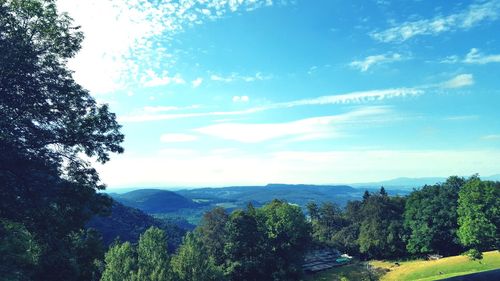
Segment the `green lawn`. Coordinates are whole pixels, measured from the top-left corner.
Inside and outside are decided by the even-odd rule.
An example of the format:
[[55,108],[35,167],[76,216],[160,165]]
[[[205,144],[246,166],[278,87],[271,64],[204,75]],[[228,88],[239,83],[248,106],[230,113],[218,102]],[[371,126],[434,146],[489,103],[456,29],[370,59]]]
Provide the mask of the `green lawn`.
[[[372,275],[376,275],[373,280],[388,281],[426,281],[435,280],[472,273],[500,268],[500,251],[483,252],[483,260],[479,261],[472,261],[464,256],[457,256],[449,257],[434,261],[418,260],[414,261],[400,262],[400,266],[395,266],[394,262],[378,261],[373,261],[369,263],[376,269]],[[349,280],[369,280],[368,276],[368,272],[365,265],[361,263],[355,263],[350,265],[337,268],[306,277],[306,281],[333,281],[340,280],[340,276],[344,276]]]

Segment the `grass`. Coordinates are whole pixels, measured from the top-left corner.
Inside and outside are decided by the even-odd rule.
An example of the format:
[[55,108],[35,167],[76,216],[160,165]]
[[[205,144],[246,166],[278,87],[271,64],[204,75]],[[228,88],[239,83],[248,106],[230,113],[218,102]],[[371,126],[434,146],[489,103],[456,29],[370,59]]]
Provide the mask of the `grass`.
[[[388,281],[424,281],[437,280],[441,279],[500,268],[500,251],[491,251],[483,253],[483,259],[479,261],[472,261],[464,256],[455,256],[433,261],[421,260],[399,262],[401,266],[395,266],[394,262],[380,261],[371,261],[370,264],[374,269],[373,280]],[[368,272],[365,264],[360,262],[345,266],[336,268],[309,276],[304,280],[309,281],[337,281],[342,276],[347,278],[343,280],[369,280]]]

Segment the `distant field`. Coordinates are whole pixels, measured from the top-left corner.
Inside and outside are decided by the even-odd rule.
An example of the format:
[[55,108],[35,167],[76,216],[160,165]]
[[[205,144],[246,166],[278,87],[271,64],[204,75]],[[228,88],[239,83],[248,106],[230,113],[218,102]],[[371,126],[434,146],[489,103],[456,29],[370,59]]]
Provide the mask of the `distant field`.
[[[373,280],[388,281],[425,281],[436,280],[478,272],[500,268],[500,251],[492,251],[484,253],[483,261],[470,261],[467,257],[459,256],[449,257],[434,261],[421,260],[404,262],[400,262],[400,266],[395,266],[394,262],[376,261],[369,262],[376,269],[372,276]],[[355,281],[370,280],[365,265],[360,263],[337,268],[310,276],[304,280],[311,281],[333,281],[340,280],[340,276],[344,276],[348,280]],[[386,270],[387,274],[381,274]]]

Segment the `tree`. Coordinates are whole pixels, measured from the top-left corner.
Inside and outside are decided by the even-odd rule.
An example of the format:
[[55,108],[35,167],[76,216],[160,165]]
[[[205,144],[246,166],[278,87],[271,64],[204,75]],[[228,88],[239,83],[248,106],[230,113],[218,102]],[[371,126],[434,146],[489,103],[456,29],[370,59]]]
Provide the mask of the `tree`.
[[360,209],[362,217],[360,224],[358,240],[360,252],[369,258],[384,258],[399,257],[405,254],[405,245],[403,239],[404,233],[402,216],[404,209],[405,199],[400,197],[392,197],[381,195],[372,194],[368,198],[364,200]]
[[188,233],[185,237],[183,243],[179,249],[177,254],[173,257],[171,263],[173,272],[175,277],[174,280],[181,281],[218,281],[225,280],[221,268],[217,267],[213,258],[207,254],[200,240],[192,233]]
[[222,265],[225,259],[224,250],[224,246],[226,242],[227,233],[226,228],[226,224],[229,218],[229,217],[225,210],[221,207],[217,207],[212,210],[204,214],[199,226],[196,228],[197,234],[200,238],[209,255],[213,257],[217,265]]
[[124,137],[119,131],[120,127],[106,105],[98,105],[92,96],[72,79],[72,73],[66,66],[67,60],[76,54],[84,37],[67,15],[58,13],[54,0],[0,0],[0,154],[3,158],[0,162],[0,217],[21,224],[35,237],[42,250],[39,264],[33,278],[37,280],[75,280],[78,276],[79,266],[74,264],[75,259],[72,255],[70,234],[79,231],[90,217],[97,213],[106,213],[111,200],[95,191],[105,189],[95,169],[80,157],[82,153],[103,163],[109,160],[109,153],[124,151],[120,145]]
[[500,244],[500,182],[482,181],[477,177],[473,177],[460,189],[458,203],[458,225],[459,223],[458,236],[461,243],[466,247],[481,251],[499,248]]
[[329,245],[333,244],[332,243],[332,239],[337,232],[343,227],[345,223],[345,219],[343,218],[341,209],[336,205],[332,203],[328,202],[324,202],[317,210],[314,218],[311,216],[312,234],[313,237],[317,242]]
[[134,250],[132,246],[128,241],[124,243],[118,243],[112,246],[108,251],[105,256],[105,269],[102,276],[101,281],[134,281],[137,271],[137,260],[135,256]]
[[169,261],[167,250],[168,246],[165,232],[157,227],[149,227],[140,237],[137,249],[138,263],[138,280],[149,281],[165,281],[172,280],[171,277]]
[[83,281],[96,281],[100,279],[101,274],[99,266],[100,260],[104,255],[104,249],[101,234],[91,228],[86,230],[82,230],[70,234],[71,256],[74,257],[77,275],[75,279]]
[[266,274],[267,261],[266,259],[265,238],[259,227],[255,209],[248,210],[250,211],[238,210],[234,211],[230,216],[226,226],[226,230],[227,236],[224,248],[224,252],[226,259],[224,267],[227,274],[230,280],[252,281],[265,280],[269,278]]
[[311,241],[310,232],[310,228],[300,207],[289,204],[286,201],[274,200],[270,203],[257,210],[258,218],[263,229],[265,240],[265,248],[271,262],[267,263],[269,270],[267,277],[273,280],[300,280],[302,273],[302,264],[305,253]]
[[319,215],[319,209],[318,205],[314,202],[308,202],[306,205],[307,212],[311,220],[311,221],[316,220],[318,219]]
[[34,237],[23,225],[0,219],[0,276],[2,276],[2,280],[20,281],[25,280],[30,280],[35,272],[35,269],[38,263],[41,250]]
[[447,255],[457,254],[462,250],[458,239],[457,232],[458,227],[457,216],[458,193],[461,187],[465,182],[464,178],[454,177],[449,177],[445,183],[428,186],[424,186],[422,189],[413,191],[408,197],[406,204],[404,215],[404,225],[408,232],[406,249],[413,254],[418,254],[437,253]]

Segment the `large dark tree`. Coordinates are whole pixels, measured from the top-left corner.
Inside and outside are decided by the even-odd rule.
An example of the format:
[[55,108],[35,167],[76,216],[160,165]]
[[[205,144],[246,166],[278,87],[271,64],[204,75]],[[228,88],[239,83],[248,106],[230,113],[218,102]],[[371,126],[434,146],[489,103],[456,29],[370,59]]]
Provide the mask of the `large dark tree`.
[[79,49],[83,36],[67,15],[58,13],[54,0],[0,0],[0,195],[0,217],[23,225],[35,238],[43,250],[40,260],[40,264],[34,279],[41,280],[70,280],[79,279],[79,269],[71,252],[71,233],[79,231],[92,215],[106,211],[110,200],[95,192],[105,187],[100,181],[97,173],[88,162],[82,159],[81,154],[103,163],[109,160],[109,152],[123,152],[120,143],[123,138],[114,114],[110,113],[106,105],[98,105],[90,94],[73,80],[71,72],[65,64]]
[[361,217],[358,240],[360,252],[367,258],[386,258],[399,257],[405,255],[405,245],[403,239],[404,234],[403,225],[403,215],[405,199],[401,197],[390,197],[383,191],[378,194],[372,194],[363,201],[360,209]]
[[405,227],[408,231],[407,243],[406,247],[410,253],[415,254],[437,253],[447,255],[456,254],[460,252],[461,248],[458,238],[457,233],[458,226],[457,221],[457,205],[459,190],[465,183],[464,178],[454,177],[450,177],[445,183],[429,186],[425,186],[421,189],[412,192],[408,197],[406,204],[404,216],[404,223]]
[[225,259],[224,252],[224,247],[226,240],[227,235],[226,226],[229,216],[226,212],[222,207],[217,207],[212,210],[207,212],[204,214],[199,226],[196,228],[196,232],[199,238],[207,250],[209,255],[213,257],[217,265],[222,265]]

